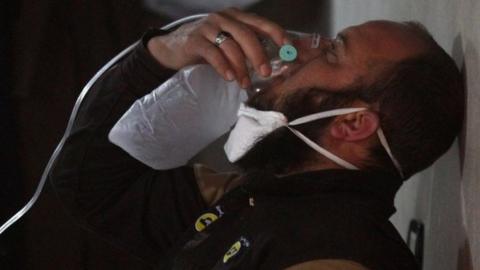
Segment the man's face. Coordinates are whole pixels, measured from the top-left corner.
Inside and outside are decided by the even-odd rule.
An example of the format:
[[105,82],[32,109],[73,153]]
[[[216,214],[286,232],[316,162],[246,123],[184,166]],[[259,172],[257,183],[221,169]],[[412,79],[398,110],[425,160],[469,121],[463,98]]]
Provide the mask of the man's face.
[[314,49],[309,48],[309,42],[297,41],[294,45],[298,48],[299,54],[296,62],[285,75],[277,79],[273,85],[252,98],[250,105],[265,110],[277,110],[289,115],[282,109],[285,102],[295,96],[301,95],[310,88],[325,89],[332,91],[351,88],[357,84],[366,85],[373,82],[383,63],[390,63],[402,60],[419,53],[424,49],[423,42],[403,24],[389,21],[371,21],[360,25],[349,27],[343,30],[334,38],[322,38],[319,47]]
[[[319,47],[314,49],[309,48],[310,41],[300,41],[294,44],[299,50],[298,60],[289,70],[288,74],[275,79],[272,86],[252,96],[247,102],[249,106],[262,110],[269,110],[280,111],[290,120],[309,114],[341,107],[348,107],[355,99],[355,92],[348,90],[363,89],[376,80],[381,69],[390,63],[395,63],[425,51],[425,44],[403,24],[384,21],[373,21],[356,26],[349,27],[343,30],[333,39],[322,39]],[[304,166],[303,162],[314,152],[301,142],[287,130],[277,130],[259,141],[237,164],[244,169],[254,169],[275,168],[274,171],[284,173],[291,169],[290,166]],[[322,120],[312,124],[311,134],[303,133],[309,138],[315,140],[315,136],[321,136],[327,123]]]

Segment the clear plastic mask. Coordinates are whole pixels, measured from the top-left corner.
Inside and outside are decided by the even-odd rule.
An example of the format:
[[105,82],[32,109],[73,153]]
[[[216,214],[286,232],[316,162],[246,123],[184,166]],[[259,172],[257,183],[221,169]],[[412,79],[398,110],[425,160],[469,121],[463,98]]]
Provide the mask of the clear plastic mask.
[[[248,65],[250,78],[252,83],[251,87],[247,91],[249,95],[257,93],[270,86],[274,78],[278,76],[286,73],[288,69],[298,61],[298,56],[293,61],[286,61],[280,57],[280,52],[281,48],[275,42],[268,38],[260,37],[261,42],[269,59],[272,70],[271,76],[264,77],[256,73],[250,65]],[[287,31],[288,38],[292,41],[292,45],[300,55],[304,50],[315,49],[319,47],[321,36],[317,33],[307,33],[292,31]]]

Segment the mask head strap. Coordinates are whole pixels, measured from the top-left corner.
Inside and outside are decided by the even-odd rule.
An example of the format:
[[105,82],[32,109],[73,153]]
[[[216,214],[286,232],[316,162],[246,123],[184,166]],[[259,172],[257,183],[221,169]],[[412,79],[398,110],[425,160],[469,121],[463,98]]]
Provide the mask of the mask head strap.
[[[295,135],[313,149],[339,165],[347,169],[358,170],[358,167],[344,160],[312,141],[295,128],[293,127],[320,119],[367,110],[367,108],[344,108],[331,110],[318,113],[312,114],[298,118],[292,121],[288,122],[287,119],[282,113],[274,111],[260,111],[241,104],[238,114],[240,117],[244,116],[256,120],[252,123],[258,123],[255,125],[261,129],[261,135],[257,134],[251,138],[247,136],[241,135],[236,139],[246,141],[249,147],[242,147],[241,152],[242,153],[251,146],[258,138],[267,134],[283,126],[287,127]],[[382,145],[398,171],[403,179],[404,175],[401,166],[392,153],[382,129],[379,127],[377,130],[377,135]],[[227,150],[233,148],[229,137],[229,140],[226,145]]]
[[292,121],[287,124],[287,128],[291,131],[298,137],[313,149],[327,158],[331,160],[337,164],[345,168],[353,170],[358,170],[358,167],[352,164],[332,153],[326,149],[320,146],[305,136],[301,132],[291,127],[294,126],[299,125],[313,121],[334,116],[347,114],[364,110],[367,108],[347,108],[345,109],[338,109],[317,113],[298,118]]
[[322,112],[308,115],[303,117],[298,118],[288,123],[289,126],[293,126],[302,124],[320,119],[327,118],[335,116],[347,114],[356,112],[366,110],[366,108],[343,108],[341,109],[336,109]]
[[384,134],[383,130],[379,127],[377,130],[377,135],[379,138],[380,142],[384,148],[391,160],[394,165],[402,178],[404,178],[404,174],[400,164],[396,158],[394,156],[391,150]]
[[289,126],[286,127],[309,146],[316,151],[337,164],[347,169],[354,170],[358,170],[359,168],[343,159],[335,155],[326,149],[320,146],[314,142],[309,139],[300,132],[297,130]]
[[[344,168],[358,170],[358,168],[352,164],[340,158],[314,142],[309,139],[297,130],[291,127],[292,126],[299,125],[320,119],[341,115],[352,113],[365,110],[368,108],[344,108],[342,109],[337,109],[313,114],[298,118],[288,123],[287,126],[293,133],[313,149]],[[399,163],[393,154],[391,150],[384,134],[383,130],[379,127],[377,130],[377,135],[382,145],[402,178],[404,178],[403,171]]]

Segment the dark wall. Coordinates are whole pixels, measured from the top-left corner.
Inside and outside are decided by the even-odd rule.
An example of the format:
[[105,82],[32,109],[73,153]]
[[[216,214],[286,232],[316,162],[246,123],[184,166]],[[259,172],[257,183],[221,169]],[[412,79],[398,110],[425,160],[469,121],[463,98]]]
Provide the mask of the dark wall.
[[[11,94],[12,90],[11,71],[11,56],[9,52],[12,33],[12,26],[18,7],[15,3],[3,0],[0,4],[0,44],[0,143],[1,145],[0,152],[0,223],[2,224],[21,207],[22,202],[21,197],[23,186],[18,161],[16,122]],[[24,229],[23,224],[20,224],[6,233],[0,236],[0,266],[5,266],[5,269],[12,269],[21,268],[21,261],[17,260],[18,255],[21,251]]]
[[[2,89],[0,108],[2,120],[2,160],[2,186],[0,190],[2,210],[0,218],[4,219],[25,203],[33,193],[48,159],[62,135],[75,100],[82,87],[95,72],[114,55],[139,38],[142,32],[149,26],[159,26],[168,21],[160,15],[147,12],[142,7],[140,1],[128,0],[102,0],[49,1],[45,0],[30,1],[22,0],[7,8],[0,7],[0,11],[7,14],[1,17],[7,21],[1,25],[10,35],[2,35],[0,42],[0,75],[2,88],[8,86],[6,90]],[[48,183],[38,202],[26,216],[5,234],[0,236],[0,269],[38,270],[47,269],[91,270],[98,269],[147,269],[141,262],[106,242],[94,233],[79,228],[63,210]],[[328,29],[326,15],[319,16],[321,10],[328,10],[327,2],[306,0],[289,1],[283,0],[267,0],[251,8],[256,12],[297,30],[310,30],[314,27]],[[0,5],[7,5],[3,0]]]
[[[9,195],[2,197],[2,205],[10,205],[11,210],[18,208],[32,196],[49,157],[63,133],[74,102],[83,85],[106,62],[119,51],[139,38],[148,25],[159,25],[163,23],[162,18],[154,17],[142,10],[138,2],[129,0],[81,1],[17,1],[17,12],[9,17],[8,30],[12,33],[10,42],[8,57],[11,61],[9,81],[10,89],[8,98],[10,127],[8,132],[2,132],[9,140],[7,152],[10,160],[16,161],[21,175],[16,175],[13,180],[14,186],[4,190],[5,185],[0,189]],[[30,212],[4,235],[0,236],[0,240],[8,255],[9,263],[1,261],[0,270],[10,269],[145,269],[143,264],[117,248],[111,246],[96,235],[79,228],[63,210],[55,195],[47,183],[40,199]],[[2,174],[2,183],[6,179]]]

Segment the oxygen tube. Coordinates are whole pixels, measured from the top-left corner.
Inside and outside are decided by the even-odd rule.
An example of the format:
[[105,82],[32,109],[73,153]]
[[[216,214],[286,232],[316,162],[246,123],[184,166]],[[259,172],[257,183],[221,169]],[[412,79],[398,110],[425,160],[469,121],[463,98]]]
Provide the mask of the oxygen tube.
[[[83,100],[97,80],[101,76],[122,58],[131,52],[134,47],[141,41],[137,41],[122,51],[113,58],[98,71],[83,88],[75,103],[63,136],[55,149],[48,162],[41,176],[40,181],[32,197],[23,208],[22,208],[0,227],[0,235],[28,212],[37,201],[43,189],[50,171],[54,163],[62,149],[66,140],[69,136],[78,112]],[[209,14],[198,14],[196,15],[188,16],[161,27],[162,30],[169,30],[179,25],[205,17]]]

